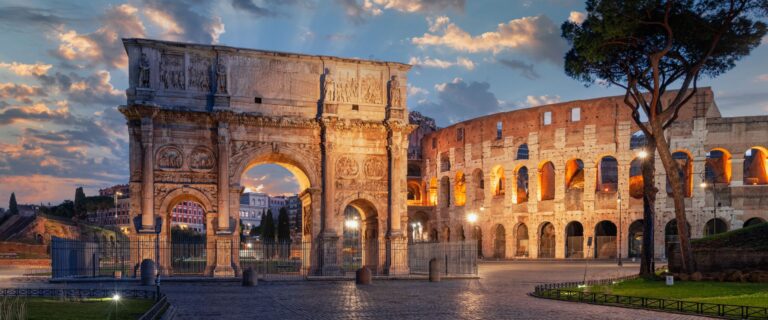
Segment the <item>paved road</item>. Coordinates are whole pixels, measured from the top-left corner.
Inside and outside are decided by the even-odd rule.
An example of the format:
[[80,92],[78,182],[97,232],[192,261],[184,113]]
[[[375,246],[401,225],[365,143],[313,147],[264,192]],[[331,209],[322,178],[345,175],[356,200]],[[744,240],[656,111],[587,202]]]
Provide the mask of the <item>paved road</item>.
[[[173,305],[177,308],[176,319],[244,319],[248,318],[285,319],[570,319],[699,319],[694,317],[647,311],[545,300],[526,296],[536,284],[563,281],[576,281],[583,277],[584,265],[580,263],[524,262],[506,262],[502,263],[485,263],[480,266],[480,280],[453,280],[434,283],[423,281],[378,281],[368,286],[358,286],[350,282],[261,282],[257,287],[245,288],[233,283],[217,284],[212,283],[190,284],[165,283],[164,289]],[[602,278],[636,272],[638,266],[630,264],[621,269],[612,263],[592,263],[589,269],[588,278]]]

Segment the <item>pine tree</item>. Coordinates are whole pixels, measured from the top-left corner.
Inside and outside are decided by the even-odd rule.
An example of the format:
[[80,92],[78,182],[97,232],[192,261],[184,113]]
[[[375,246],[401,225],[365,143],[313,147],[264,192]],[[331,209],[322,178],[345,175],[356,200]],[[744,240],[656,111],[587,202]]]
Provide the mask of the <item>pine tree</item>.
[[82,187],[78,187],[75,192],[74,205],[74,215],[78,218],[84,218],[87,212],[86,207],[86,197]]
[[288,215],[286,208],[282,207],[279,211],[277,233],[278,231],[278,239],[280,243],[284,243],[290,241],[290,227]]
[[8,216],[12,215],[16,215],[19,214],[18,206],[16,198],[15,193],[12,193],[9,202],[9,207]]
[[262,232],[262,238],[265,243],[274,243],[275,239],[275,227],[274,220],[272,216],[271,210],[268,210],[263,219],[262,222],[263,227]]

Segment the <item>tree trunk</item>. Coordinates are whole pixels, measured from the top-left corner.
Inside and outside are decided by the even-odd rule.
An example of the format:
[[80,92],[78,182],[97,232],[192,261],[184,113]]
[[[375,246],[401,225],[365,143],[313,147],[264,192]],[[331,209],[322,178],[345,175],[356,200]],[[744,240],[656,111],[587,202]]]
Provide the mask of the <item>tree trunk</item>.
[[690,243],[690,237],[685,209],[683,186],[679,173],[681,169],[677,162],[673,158],[669,146],[662,129],[657,129],[661,126],[654,128],[654,136],[657,137],[656,142],[658,152],[671,186],[673,195],[675,211],[675,216],[678,232],[682,272],[690,273],[695,271]]
[[643,234],[641,260],[640,276],[647,278],[653,278],[655,275],[654,240],[655,206],[656,194],[658,190],[655,186],[655,162],[656,146],[647,138],[648,143],[645,149],[647,156],[642,162],[643,190]]

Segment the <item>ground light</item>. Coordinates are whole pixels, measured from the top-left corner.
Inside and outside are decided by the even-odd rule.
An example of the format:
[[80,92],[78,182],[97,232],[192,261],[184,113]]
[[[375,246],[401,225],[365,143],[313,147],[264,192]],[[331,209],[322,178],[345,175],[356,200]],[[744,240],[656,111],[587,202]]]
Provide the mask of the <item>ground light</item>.
[[113,301],[118,301],[122,298],[121,297],[120,295],[116,293],[116,294],[113,295],[112,298]]

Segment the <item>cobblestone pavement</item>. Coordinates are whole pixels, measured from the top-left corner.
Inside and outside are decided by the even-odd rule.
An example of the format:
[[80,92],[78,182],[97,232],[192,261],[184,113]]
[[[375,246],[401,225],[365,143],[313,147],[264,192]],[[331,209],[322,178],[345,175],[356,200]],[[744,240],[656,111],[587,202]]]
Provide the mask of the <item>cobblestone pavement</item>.
[[[235,283],[208,283],[190,284],[168,283],[164,286],[164,291],[177,309],[176,319],[244,319],[248,318],[283,319],[570,319],[697,319],[696,317],[648,311],[556,301],[534,298],[527,295],[536,284],[565,281],[577,281],[583,277],[584,265],[580,263],[554,262],[505,262],[501,263],[485,263],[480,266],[480,280],[450,280],[434,283],[419,280],[377,281],[367,286],[357,286],[350,281],[328,282],[260,282],[257,287],[244,288]],[[638,266],[634,263],[621,268],[612,263],[592,263],[589,267],[588,278],[603,278],[636,272]]]

